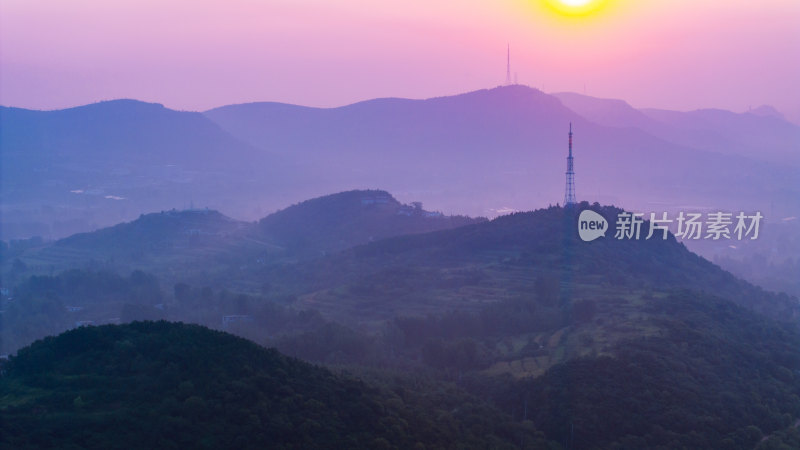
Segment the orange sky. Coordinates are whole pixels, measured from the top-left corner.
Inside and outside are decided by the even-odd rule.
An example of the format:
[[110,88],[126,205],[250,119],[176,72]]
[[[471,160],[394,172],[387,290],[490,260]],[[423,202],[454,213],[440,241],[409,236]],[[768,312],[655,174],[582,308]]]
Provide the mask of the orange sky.
[[512,68],[520,82],[551,92],[574,91],[601,97],[621,98],[638,107],[656,107],[685,110],[711,106],[738,111],[768,103],[787,113],[800,113],[800,2],[793,0],[605,0],[600,11],[582,16],[559,15],[545,0],[336,0],[237,0],[219,1],[197,0],[160,1],[150,0],[4,0],[0,4],[0,104],[49,109],[123,97],[159,102],[177,109],[200,110],[231,103],[268,100],[318,106],[335,106],[375,97],[395,96],[417,98],[451,94],[498,85],[504,81],[506,43],[511,44]]

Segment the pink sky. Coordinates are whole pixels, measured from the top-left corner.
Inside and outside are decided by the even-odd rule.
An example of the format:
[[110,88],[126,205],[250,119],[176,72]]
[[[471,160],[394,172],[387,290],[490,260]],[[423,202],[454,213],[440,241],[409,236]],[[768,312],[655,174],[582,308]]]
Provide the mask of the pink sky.
[[336,106],[376,97],[425,98],[496,86],[504,81],[506,43],[511,44],[512,68],[520,82],[551,92],[574,91],[600,97],[625,99],[634,106],[686,110],[712,106],[738,111],[768,103],[787,113],[800,116],[800,3],[796,0],[607,0],[599,13],[580,18],[558,15],[542,0],[235,0],[219,1],[197,0],[3,0],[0,4],[0,104],[39,109],[60,108],[116,98],[134,98],[186,110],[202,110],[226,104],[256,101],[277,101],[314,106]]

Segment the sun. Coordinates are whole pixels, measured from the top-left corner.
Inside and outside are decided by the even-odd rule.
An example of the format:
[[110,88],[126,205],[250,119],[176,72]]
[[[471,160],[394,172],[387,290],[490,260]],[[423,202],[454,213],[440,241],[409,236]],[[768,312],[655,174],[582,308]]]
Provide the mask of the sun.
[[551,7],[558,12],[565,15],[578,16],[585,16],[599,11],[607,0],[546,0]]

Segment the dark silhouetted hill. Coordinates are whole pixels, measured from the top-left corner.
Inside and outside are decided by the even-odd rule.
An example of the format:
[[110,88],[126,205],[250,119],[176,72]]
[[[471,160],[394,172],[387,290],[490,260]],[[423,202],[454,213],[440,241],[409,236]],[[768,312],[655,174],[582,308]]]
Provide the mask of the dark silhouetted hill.
[[272,214],[261,220],[258,225],[259,232],[272,241],[286,245],[290,252],[308,253],[331,252],[345,249],[360,244],[398,235],[413,234],[452,228],[479,222],[484,219],[474,219],[463,216],[446,216],[440,213],[423,210],[422,204],[412,205],[401,204],[388,192],[380,190],[354,190],[308,200]]
[[394,389],[368,384],[285,356],[237,337],[198,326],[163,322],[138,322],[127,325],[79,328],[23,348],[4,368],[0,383],[3,395],[0,401],[3,423],[0,444],[12,448],[259,448],[412,448],[418,446],[437,448],[465,448],[510,447],[521,438],[537,448],[544,448],[545,442],[525,425],[513,423],[507,416],[455,389],[437,394],[413,392],[410,385]]
[[158,272],[165,276],[176,272],[183,273],[209,268],[215,264],[221,264],[233,257],[237,258],[248,256],[259,248],[270,247],[268,243],[260,242],[249,237],[254,224],[234,220],[214,210],[170,210],[141,215],[138,219],[95,231],[77,234],[26,252],[20,257],[26,262],[31,273],[49,272],[71,268],[101,267],[126,273],[135,269]]
[[234,220],[214,210],[200,209],[179,211],[173,210],[142,215],[136,220],[91,232],[77,234],[46,245],[33,248],[19,255],[30,273],[45,273],[79,267],[103,267],[125,273],[135,269],[159,273],[163,276],[188,277],[199,274],[205,277],[210,273],[225,272],[255,264],[274,264],[317,257],[365,243],[393,236],[426,232],[457,227],[486,220],[459,216],[448,216],[423,209],[421,204],[413,205],[402,204],[384,190],[354,190],[312,199],[286,208],[261,219],[257,224]]
[[234,235],[251,224],[234,220],[216,211],[206,210],[163,211],[140,216],[137,220],[92,232],[77,234],[56,242],[55,246],[68,247],[84,247],[99,250],[121,248],[130,251],[137,249],[164,247],[168,249],[176,245],[174,241],[188,240],[193,237],[199,237],[198,241],[207,241],[216,237]]
[[[577,236],[577,210],[556,207],[500,217],[491,221],[425,234],[399,236],[359,246],[328,258],[293,268],[307,277],[298,280],[298,289],[326,289],[307,298],[308,304],[327,309],[343,319],[374,320],[377,316],[386,319],[401,313],[480,308],[512,293],[522,295],[535,291],[537,279],[550,276],[560,285],[558,296],[567,300],[573,295],[590,297],[607,287],[612,291],[667,291],[686,289],[718,295],[776,319],[796,321],[800,316],[800,305],[796,298],[769,293],[734,276],[688,250],[671,235],[663,241],[659,230],[652,239],[645,239],[648,233],[647,222],[642,228],[639,240],[615,239],[615,225],[620,208],[591,206],[607,218],[610,229],[604,238],[584,243]],[[278,268],[275,276],[292,268]],[[370,308],[355,308],[369,303]],[[591,207],[585,202],[580,208]],[[452,285],[444,283],[452,278]]]

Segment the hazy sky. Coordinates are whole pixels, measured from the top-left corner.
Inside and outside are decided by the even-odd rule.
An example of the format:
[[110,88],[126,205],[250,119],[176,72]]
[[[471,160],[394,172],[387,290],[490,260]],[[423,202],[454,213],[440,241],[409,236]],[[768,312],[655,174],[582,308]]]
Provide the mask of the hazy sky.
[[710,106],[740,111],[766,103],[791,114],[800,114],[800,0],[596,0],[591,12],[581,16],[560,12],[545,0],[222,0],[0,0],[0,104],[21,107],[51,109],[122,97],[162,103],[175,109],[202,110],[226,104],[254,101],[277,101],[316,106],[336,106],[376,97],[425,98],[496,86],[505,80],[507,42],[511,44],[512,68],[521,82],[550,92],[573,91],[600,97],[621,98],[638,107],[655,107],[684,110]]

